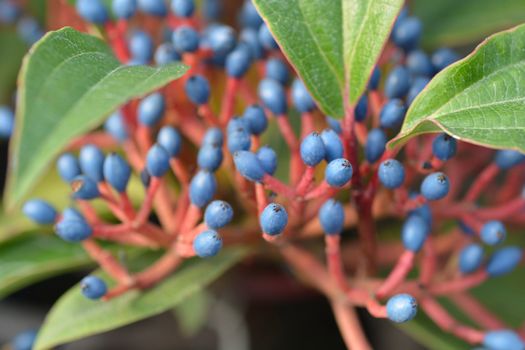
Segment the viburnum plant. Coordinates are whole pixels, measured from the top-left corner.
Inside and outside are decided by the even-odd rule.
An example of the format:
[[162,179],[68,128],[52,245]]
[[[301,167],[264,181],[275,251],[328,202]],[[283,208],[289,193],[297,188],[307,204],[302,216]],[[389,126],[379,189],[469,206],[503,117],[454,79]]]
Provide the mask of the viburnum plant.
[[[402,323],[411,321],[419,311],[427,316],[440,328],[467,343],[495,350],[525,349],[525,326],[503,320],[495,308],[483,305],[470,291],[490,280],[512,273],[523,261],[523,246],[514,233],[525,221],[525,201],[522,192],[525,157],[525,25],[490,36],[465,58],[447,47],[429,54],[419,47],[423,24],[398,0],[247,0],[239,9],[239,31],[217,21],[217,1],[206,1],[202,13],[192,0],[77,0],[61,6],[62,15],[74,9],[83,22],[71,22],[87,34],[68,27],[44,34],[35,22],[21,17],[22,8],[8,0],[0,1],[1,23],[16,23],[23,39],[32,45],[19,73],[15,120],[8,106],[0,109],[0,134],[7,138],[13,129],[5,204],[8,209],[24,201],[22,212],[35,223],[51,227],[66,246],[79,245],[101,267],[58,300],[38,334],[35,349],[45,349],[166,311],[246,257],[261,254],[263,245],[272,247],[296,275],[328,298],[345,344],[350,349],[371,349],[356,317],[355,307],[366,308],[372,316]],[[55,160],[57,173],[70,188],[70,197],[50,201],[26,198]],[[31,349],[35,333],[23,334],[13,342],[14,349]],[[456,319],[441,300],[446,296],[472,323]],[[396,238],[384,233],[384,227],[395,227]],[[324,244],[324,254],[306,242]],[[126,246],[128,259],[120,259],[118,252]],[[72,258],[69,268],[86,264]],[[82,310],[90,309],[90,316],[83,319]],[[27,284],[22,276],[18,286]]]

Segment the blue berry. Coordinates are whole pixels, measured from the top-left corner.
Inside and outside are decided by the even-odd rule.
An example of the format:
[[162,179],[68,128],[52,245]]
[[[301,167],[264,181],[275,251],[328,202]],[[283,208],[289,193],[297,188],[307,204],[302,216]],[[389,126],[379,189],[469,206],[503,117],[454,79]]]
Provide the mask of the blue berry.
[[285,62],[280,59],[276,58],[269,58],[266,63],[265,69],[266,70],[265,74],[266,78],[272,79],[277,81],[284,85],[288,82],[290,75],[288,68]]
[[260,43],[258,39],[258,34],[256,30],[250,28],[246,28],[241,31],[239,38],[240,42],[245,44],[249,48],[254,59],[262,59],[264,55],[264,50]]
[[432,147],[432,151],[434,156],[440,160],[445,161],[451,158],[456,154],[457,146],[457,140],[447,134],[442,133],[433,140]]
[[448,178],[443,172],[437,172],[427,175],[423,181],[420,189],[423,196],[428,200],[437,200],[441,199],[447,195],[450,187]]
[[113,138],[119,142],[124,142],[128,137],[126,126],[121,113],[117,111],[110,116],[106,121],[104,125],[105,131],[109,133]]
[[240,47],[230,52],[226,57],[225,66],[228,76],[238,79],[245,75],[250,67],[252,60],[251,52],[248,48]]
[[112,3],[112,10],[115,15],[117,18],[126,19],[133,17],[136,12],[137,8],[137,1],[135,0],[113,0]]
[[409,321],[414,318],[417,313],[417,302],[414,297],[408,294],[397,294],[390,298],[386,304],[387,314],[388,318],[392,321],[398,323],[403,323]]
[[56,164],[57,170],[60,176],[64,181],[69,183],[76,177],[81,174],[81,171],[79,163],[77,159],[73,154],[69,153],[63,153],[58,159]]
[[242,117],[236,116],[235,116],[229,120],[226,130],[228,134],[230,134],[238,130],[239,129],[241,129],[245,131],[250,132],[250,129],[248,121]]
[[410,51],[418,46],[421,37],[422,29],[422,23],[418,18],[414,17],[407,17],[396,24],[395,28],[392,33],[392,38],[394,42],[398,47],[402,48],[406,51]]
[[480,233],[480,237],[483,242],[488,245],[496,245],[501,243],[505,240],[506,236],[506,231],[505,227],[502,222],[495,220],[485,223],[481,229]]
[[168,10],[164,0],[138,0],[138,8],[142,11],[150,15],[158,17],[165,17],[167,14]]
[[165,111],[165,101],[164,96],[160,93],[154,93],[142,99],[138,107],[138,119],[141,124],[151,127],[158,123],[163,116]]
[[327,162],[331,162],[333,160],[338,158],[342,158],[344,153],[342,141],[336,132],[331,129],[324,129],[320,135],[325,148],[325,158]]
[[488,331],[485,335],[483,341],[483,346],[491,350],[525,350],[525,344],[518,334],[511,330],[503,329],[501,330],[496,330]]
[[250,133],[254,135],[259,135],[263,133],[266,129],[268,125],[268,121],[264,109],[260,106],[255,104],[246,108],[243,114],[243,118],[247,125]]
[[230,27],[225,25],[219,24],[213,24],[208,26],[204,34],[206,38],[207,45],[211,48],[214,53],[219,56],[223,56],[231,52],[235,48],[237,41],[236,42],[235,31]]
[[160,66],[169,64],[176,61],[180,61],[181,59],[180,55],[177,52],[174,47],[172,43],[164,43],[159,45],[155,51],[154,58],[155,63]]
[[321,162],[326,156],[326,152],[323,140],[320,135],[316,132],[312,132],[303,139],[300,146],[300,154],[302,159],[305,164],[311,167],[315,166]]
[[263,146],[258,150],[256,154],[265,172],[270,175],[274,174],[277,168],[278,161],[277,159],[277,155],[273,149],[268,146]]
[[88,177],[97,182],[103,181],[103,164],[105,157],[103,153],[96,145],[88,144],[81,148],[79,156],[79,161],[80,167],[84,175],[88,176]]
[[448,48],[440,48],[433,53],[431,59],[434,69],[438,72],[460,59],[459,55],[452,50]]
[[19,20],[17,24],[17,33],[27,44],[32,45],[42,37],[44,33],[38,22],[34,18],[30,17],[24,17]]
[[84,217],[79,211],[74,208],[70,207],[68,207],[64,209],[62,213],[62,219],[65,220],[77,220],[86,221]]
[[85,20],[92,23],[99,24],[104,24],[109,18],[106,8],[101,0],[77,0],[76,5],[76,9],[79,15]]
[[170,155],[164,147],[159,144],[154,144],[150,149],[147,154],[146,159],[146,168],[149,174],[154,177],[161,177],[169,170],[170,166]]
[[240,13],[240,21],[243,27],[246,27],[254,29],[258,29],[263,22],[255,7],[250,0],[245,0]]
[[171,8],[175,15],[179,16],[180,17],[185,17],[187,18],[192,16],[195,10],[195,4],[193,0],[172,0],[171,3]]
[[191,52],[195,52],[199,47],[199,39],[200,41],[199,35],[194,29],[188,26],[181,26],[174,30],[172,37],[172,41],[175,48],[179,53]]
[[202,3],[202,9],[201,11],[205,19],[209,21],[214,21],[218,20],[221,14],[222,7],[221,6],[222,1],[220,0],[203,0]]
[[343,158],[339,158],[333,160],[329,162],[325,170],[325,179],[328,184],[333,187],[341,187],[345,185],[351,178],[353,173],[353,169],[351,163],[347,160]]
[[13,131],[14,123],[14,115],[10,108],[4,106],[0,106],[0,138],[3,139],[7,139],[11,137]]
[[401,233],[403,245],[404,245],[405,249],[409,250],[413,252],[418,252],[422,247],[429,233],[429,227],[427,222],[423,218],[418,215],[410,215],[405,221],[403,225]]
[[483,249],[480,245],[471,243],[473,244],[469,244],[462,249],[459,255],[459,268],[462,273],[467,274],[471,273],[477,270],[481,265],[483,261],[483,256],[484,254]]
[[84,175],[80,175],[75,177],[71,183],[71,187],[74,194],[74,198],[85,200],[90,200],[99,197],[100,193],[97,186],[97,183],[90,178]]
[[291,90],[292,100],[294,105],[299,112],[303,113],[311,111],[316,107],[315,103],[310,94],[301,80],[295,79],[292,84]]
[[205,170],[199,170],[192,179],[190,183],[190,190],[189,195],[191,203],[197,207],[201,208],[211,201],[215,194],[217,187],[217,182],[214,175],[210,172]]
[[487,273],[492,277],[504,275],[510,273],[518,264],[522,258],[522,249],[517,246],[509,246],[500,249],[494,252],[490,258],[486,268]]
[[342,132],[342,130],[340,122],[332,117],[328,116],[326,116],[326,120],[330,128],[336,132],[337,134],[341,134]]
[[390,99],[397,98],[402,98],[408,93],[410,86],[410,77],[409,72],[407,68],[403,66],[397,66],[390,72],[386,79],[384,89],[386,97]]
[[402,100],[398,99],[391,99],[385,104],[381,110],[380,115],[380,121],[381,127],[386,128],[395,128],[402,124],[407,110]]
[[163,126],[160,130],[157,136],[157,143],[163,147],[168,153],[170,157],[177,157],[181,151],[182,145],[182,139],[178,131],[174,127],[170,126]]
[[377,89],[379,86],[381,76],[381,72],[379,68],[376,66],[375,66],[370,78],[368,88],[371,90],[377,90]]
[[342,205],[340,202],[333,199],[329,199],[320,208],[318,216],[322,227],[325,234],[332,235],[339,234],[342,232],[344,224],[344,210]]
[[153,56],[154,46],[152,38],[144,31],[134,31],[131,36],[129,43],[129,49],[133,59],[138,61],[143,64],[147,64],[151,60]]
[[266,172],[262,164],[257,155],[249,151],[242,150],[234,153],[233,156],[235,166],[237,170],[241,175],[249,180],[258,182],[262,180]]
[[[417,215],[424,219],[427,223],[430,228],[432,225],[432,212],[428,203],[426,203],[414,209],[409,212],[409,215]],[[417,196],[417,193],[411,193],[408,198],[413,198]]]
[[394,159],[387,159],[380,164],[378,171],[378,177],[380,181],[386,188],[393,189],[400,187],[403,183],[405,178],[405,171],[403,165],[398,161]]
[[397,29],[397,28],[405,19],[409,17],[409,12],[407,7],[406,6],[402,8],[397,17],[393,27],[392,32]]
[[145,168],[141,171],[140,176],[140,178],[141,182],[145,188],[149,187],[149,185],[151,181],[151,176],[148,172],[146,168]]
[[[12,350],[32,350],[38,333],[37,332],[36,330],[27,330],[25,331],[20,333],[15,336],[12,341],[10,345]],[[1,11],[1,7],[0,5],[0,9]]]
[[407,57],[406,64],[409,71],[412,75],[416,76],[420,76],[431,77],[434,72],[434,67],[431,60],[429,56],[421,50],[415,50],[410,53]]
[[429,82],[429,78],[425,77],[415,77],[417,78],[413,79],[412,83],[408,92],[406,100],[408,105],[410,105],[426,86]]
[[57,213],[55,209],[47,202],[43,200],[39,199],[33,199],[26,202],[23,207],[22,210],[25,216],[29,218],[33,221],[41,225],[49,224],[53,224],[57,217]]
[[275,40],[266,23],[263,23],[259,28],[258,34],[259,40],[261,44],[265,49],[269,50],[273,50],[278,48],[277,42]]
[[251,145],[251,138],[250,134],[244,128],[239,128],[228,134],[227,143],[228,150],[233,154],[237,151],[245,150],[249,150]]
[[98,277],[94,276],[88,276],[84,278],[80,281],[80,286],[82,293],[86,298],[94,300],[100,299],[102,297],[107,293],[107,285],[103,280]]
[[515,166],[524,162],[525,160],[525,155],[517,151],[511,150],[499,150],[496,154],[494,160],[497,166],[503,170],[507,170]]
[[267,205],[263,211],[260,216],[260,224],[263,232],[267,234],[272,236],[281,234],[284,230],[288,222],[288,215],[285,209],[282,205],[276,203],[272,203]]
[[233,210],[230,204],[224,201],[219,200],[215,200],[210,203],[206,208],[204,215],[204,219],[208,227],[212,229],[219,229],[225,226],[230,223],[233,218]]
[[11,24],[15,23],[19,16],[21,11],[20,12],[20,7],[16,4],[10,1],[0,1],[0,23],[7,24]]
[[92,235],[92,229],[89,225],[85,220],[75,219],[70,218],[68,219],[63,219],[55,225],[55,231],[58,236],[64,240],[68,242],[79,242],[84,240],[88,238]]
[[354,110],[354,117],[357,122],[361,122],[365,120],[367,115],[368,103],[368,96],[365,94],[363,94],[358,101],[358,102]]
[[217,170],[220,166],[222,162],[223,158],[222,148],[220,146],[210,145],[203,145],[198,152],[197,158],[197,162],[200,168],[213,172]]
[[186,81],[185,86],[185,90],[186,94],[190,100],[194,103],[198,105],[206,104],[208,102],[210,94],[210,88],[209,83],[207,79],[200,75],[193,75]]
[[122,157],[115,153],[110,153],[106,158],[104,162],[103,169],[104,177],[107,182],[117,191],[121,193],[125,191],[131,175],[131,168],[127,163]]
[[214,145],[218,147],[222,147],[223,143],[223,134],[220,128],[214,127],[207,129],[202,141],[202,145]]
[[274,80],[266,78],[260,81],[258,88],[258,94],[264,106],[266,106],[271,112],[277,116],[281,115],[286,113],[288,108],[287,103],[285,91],[281,84]]
[[206,258],[211,257],[217,255],[222,247],[222,239],[216,231],[212,230],[207,230],[202,232],[196,236],[193,242],[193,248],[196,255],[202,258]]
[[385,150],[387,140],[386,135],[383,130],[377,128],[371,130],[368,134],[365,146],[365,158],[369,163],[373,163],[380,159],[383,154]]

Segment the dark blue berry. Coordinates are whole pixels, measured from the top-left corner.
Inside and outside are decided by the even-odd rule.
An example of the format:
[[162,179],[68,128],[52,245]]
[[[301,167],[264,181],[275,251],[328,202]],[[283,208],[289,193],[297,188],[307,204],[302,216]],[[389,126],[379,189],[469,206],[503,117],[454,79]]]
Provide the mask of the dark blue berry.
[[332,117],[328,116],[326,116],[326,120],[330,128],[336,132],[337,134],[341,134],[342,132],[342,130],[340,122]]
[[258,29],[263,22],[255,7],[250,0],[245,0],[240,13],[240,21],[243,27],[246,27],[254,29]]
[[158,144],[154,144],[150,149],[147,154],[146,159],[146,168],[149,174],[154,177],[161,177],[169,170],[170,166],[170,155],[166,149]]
[[210,203],[206,208],[204,215],[204,220],[207,226],[212,229],[219,229],[225,226],[230,223],[233,217],[233,210],[230,204],[224,201],[219,200],[215,200]]
[[243,114],[243,118],[247,125],[250,133],[254,135],[259,135],[263,133],[266,129],[268,125],[268,121],[264,109],[260,106],[255,104],[246,108]]
[[487,331],[484,337],[483,342],[483,346],[491,350],[525,350],[525,344],[518,334],[511,330],[503,329],[501,330],[495,330]]
[[219,24],[212,24],[206,28],[204,35],[206,40],[207,45],[211,48],[215,55],[223,56],[231,52],[235,47],[237,43],[236,39],[235,32],[231,27],[225,25]]
[[386,128],[396,128],[401,125],[404,119],[406,112],[406,108],[402,100],[398,99],[391,99],[384,105],[380,113],[380,121],[381,127]]
[[79,242],[84,240],[88,238],[92,235],[92,229],[89,225],[85,220],[75,219],[70,218],[66,219],[64,218],[55,225],[55,231],[58,236],[64,240],[68,242]]
[[342,205],[340,202],[333,199],[329,199],[320,208],[318,216],[322,227],[325,234],[332,235],[339,234],[342,232],[344,224],[344,210]]
[[326,161],[330,162],[335,159],[342,158],[344,153],[342,141],[337,133],[331,129],[324,129],[320,135],[322,140],[325,148],[325,157]]
[[202,208],[211,201],[215,194],[217,187],[217,182],[214,175],[210,172],[205,170],[199,170],[192,179],[190,183],[190,192],[189,194],[191,203],[197,207]]
[[155,125],[163,117],[165,110],[165,99],[161,93],[155,93],[143,98],[138,107],[138,119],[141,124],[151,127]]
[[285,62],[280,59],[276,58],[269,58],[266,63],[266,77],[277,81],[284,85],[288,82],[290,75],[288,68]]
[[345,185],[351,179],[353,172],[352,166],[349,161],[343,158],[338,158],[340,159],[335,159],[329,162],[325,170],[325,179],[328,184],[333,187],[341,187]]
[[414,17],[407,17],[397,23],[392,33],[392,38],[395,44],[406,51],[410,51],[418,46],[421,37],[422,29],[422,23],[418,18]]
[[303,139],[300,146],[300,154],[302,159],[305,164],[312,167],[318,164],[325,158],[326,154],[325,146],[321,137],[317,132],[312,132]]
[[113,0],[112,3],[112,10],[114,14],[117,18],[126,19],[133,17],[136,12],[137,8],[137,1],[135,0]]
[[223,158],[222,147],[213,145],[204,145],[198,150],[197,160],[198,166],[203,169],[214,172],[219,168],[222,162]]
[[418,215],[410,215],[407,219],[403,225],[401,233],[403,245],[404,245],[405,249],[415,252],[418,252],[422,247],[429,233],[429,227],[427,222],[423,218]]
[[107,293],[107,286],[105,282],[100,278],[96,276],[88,276],[84,278],[80,281],[80,286],[82,293],[86,298],[94,300],[100,299],[102,297]]
[[155,51],[154,58],[155,63],[160,66],[169,64],[176,61],[180,61],[181,59],[180,55],[177,52],[174,47],[172,43],[164,43],[159,45]]
[[194,52],[199,48],[199,39],[200,41],[199,35],[192,27],[186,26],[181,26],[173,31],[172,37],[172,41],[175,48],[179,53]]
[[517,265],[521,261],[523,253],[521,248],[517,246],[509,246],[500,249],[493,253],[493,254],[490,258],[486,268],[487,273],[492,277],[501,276],[512,272]]
[[259,40],[261,44],[265,49],[269,50],[273,50],[278,48],[277,42],[275,40],[267,25],[264,22],[259,28],[258,34]]
[[56,165],[57,170],[61,178],[66,182],[70,182],[77,176],[81,174],[81,171],[79,163],[77,159],[73,154],[69,153],[63,153],[58,159]]
[[379,68],[376,66],[375,66],[370,78],[368,88],[371,90],[377,90],[377,89],[379,86],[381,76],[381,72]]
[[397,294],[389,299],[386,305],[387,313],[388,318],[392,321],[398,323],[403,323],[409,321],[414,318],[417,313],[417,303],[414,297],[408,294]]
[[248,121],[242,117],[236,116],[235,116],[229,120],[226,130],[228,134],[230,134],[238,130],[238,129],[242,129],[250,133],[250,129]]
[[403,66],[397,66],[390,72],[386,79],[384,89],[386,97],[390,99],[397,98],[402,98],[408,93],[410,86],[410,76],[409,72],[407,68]]
[[421,50],[415,50],[410,53],[407,57],[406,64],[409,71],[412,75],[416,76],[420,76],[431,77],[434,72],[434,67],[431,60],[429,56]]
[[484,254],[483,249],[480,245],[472,243],[465,246],[461,251],[459,255],[459,268],[462,273],[467,274],[471,273],[475,271],[480,267],[483,260],[483,256]]
[[249,151],[242,150],[234,153],[233,155],[234,163],[238,172],[244,177],[251,181],[261,181],[264,176],[266,172],[262,164],[257,155]]
[[99,24],[104,24],[109,18],[107,10],[101,0],[77,0],[76,5],[76,9],[79,15],[85,20],[92,23]]
[[438,72],[460,59],[459,55],[452,50],[448,48],[440,48],[433,53],[431,59],[433,65],[436,72]]
[[525,155],[517,151],[511,150],[499,150],[496,154],[494,160],[497,166],[503,170],[507,170],[521,163],[525,162]]
[[285,209],[282,205],[275,203],[271,203],[264,209],[260,216],[260,224],[263,232],[267,234],[272,236],[280,234],[283,232],[288,222],[288,215]]
[[385,150],[387,140],[386,135],[383,130],[377,128],[371,130],[368,134],[365,146],[365,158],[369,163],[373,163],[380,159],[383,154]]
[[202,232],[196,236],[193,242],[193,248],[196,255],[202,258],[208,258],[217,255],[222,247],[222,239],[216,231],[212,230],[207,230]]
[[380,181],[386,188],[393,189],[400,187],[403,183],[405,178],[405,171],[403,165],[398,161],[394,159],[387,159],[381,163],[378,169],[378,177]]
[[163,147],[168,153],[170,157],[177,157],[181,151],[182,145],[182,139],[178,131],[174,127],[170,126],[163,126],[160,130],[157,136],[157,143]]
[[251,137],[248,131],[243,128],[237,128],[232,132],[228,134],[227,143],[228,150],[233,154],[237,151],[245,150],[249,150],[251,145]]
[[480,237],[483,242],[488,245],[496,245],[502,243],[505,239],[507,234],[505,227],[501,221],[493,220],[485,223],[481,229],[480,233]]
[[96,145],[89,144],[81,148],[79,156],[79,163],[83,174],[89,177],[93,180],[97,182],[103,181],[103,164],[105,157],[103,153]]
[[368,96],[365,94],[360,97],[360,98],[354,110],[354,117],[357,122],[361,122],[365,120],[367,115],[368,105]]
[[[427,223],[430,228],[432,224],[432,212],[428,203],[426,203],[414,209],[409,212],[409,215],[417,215],[424,219]],[[418,194],[416,193],[411,193],[408,198],[415,198]]]
[[238,79],[245,75],[250,67],[252,60],[251,51],[247,48],[243,47],[239,47],[227,55],[225,63],[226,73],[227,71],[228,76]]
[[268,146],[263,146],[258,150],[256,154],[265,172],[270,175],[273,175],[275,172],[278,164],[277,155],[273,149]]
[[74,198],[85,200],[89,200],[94,199],[100,196],[100,193],[97,186],[97,183],[90,178],[84,175],[80,175],[76,177],[71,182],[71,187],[74,194]]
[[246,28],[241,31],[239,38],[240,42],[248,46],[254,59],[259,59],[263,58],[264,54],[264,50],[259,41],[257,31],[251,28]]
[[165,17],[167,14],[168,10],[166,5],[165,0],[137,0],[138,2],[138,8],[142,11],[150,15],[158,17]]
[[258,94],[264,106],[266,106],[271,112],[277,116],[287,113],[287,103],[285,91],[281,84],[274,80],[266,78],[260,81],[258,88]]
[[179,16],[180,17],[185,17],[187,18],[192,16],[195,10],[195,4],[193,0],[172,0],[171,3],[171,8],[175,15]]
[[104,178],[116,191],[121,193],[125,191],[131,175],[131,168],[127,163],[122,157],[115,153],[110,153],[106,158],[104,162],[103,168]]
[[223,143],[223,134],[220,128],[212,127],[207,130],[204,136],[202,141],[202,145],[214,145],[220,147],[222,147]]
[[55,209],[47,202],[43,200],[39,199],[33,199],[26,202],[23,207],[22,210],[25,216],[29,218],[33,221],[41,225],[49,224],[53,224],[57,217],[57,213]]
[[439,200],[447,195],[450,187],[448,178],[443,172],[438,172],[427,175],[423,181],[420,189],[423,196],[428,200]]
[[433,141],[432,146],[432,151],[434,156],[440,160],[445,161],[451,158],[456,154],[457,146],[457,140],[447,134],[443,133],[436,137]]
[[129,49],[133,59],[138,61],[143,64],[147,64],[151,60],[153,56],[154,46],[152,38],[146,32],[142,31],[135,31],[131,36],[129,43]]
[[291,92],[293,104],[299,112],[304,113],[311,111],[316,107],[315,103],[310,94],[301,80],[295,79],[292,84],[292,88]]
[[104,125],[104,129],[116,140],[119,142],[124,142],[128,137],[127,129],[121,113],[117,111],[110,116],[106,121]]
[[214,21],[218,20],[221,14],[222,6],[222,1],[220,0],[203,0],[201,5],[202,9],[201,11],[205,19],[209,21]]
[[198,105],[206,104],[208,102],[210,94],[210,88],[209,83],[207,79],[200,75],[194,75],[187,80],[185,84],[185,90],[186,94],[190,100],[194,103]]

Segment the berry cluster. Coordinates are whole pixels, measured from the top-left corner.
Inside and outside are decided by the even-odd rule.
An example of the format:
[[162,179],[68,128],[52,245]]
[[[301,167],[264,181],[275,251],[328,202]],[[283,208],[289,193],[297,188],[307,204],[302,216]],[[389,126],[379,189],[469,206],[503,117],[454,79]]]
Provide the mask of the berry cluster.
[[[371,76],[367,92],[342,116],[323,116],[299,77],[295,76],[269,30],[250,1],[245,1],[239,15],[240,31],[217,21],[217,1],[206,1],[201,15],[192,0],[172,0],[169,7],[164,0],[113,0],[111,9],[100,0],[77,0],[76,11],[86,22],[101,26],[117,57],[125,64],[167,64],[179,60],[191,66],[185,77],[142,99],[130,101],[108,118],[103,129],[80,137],[57,161],[58,174],[71,186],[73,206],[60,212],[39,198],[26,202],[23,213],[39,224],[53,224],[58,237],[70,242],[78,242],[117,283],[111,290],[101,278],[90,275],[81,281],[83,294],[90,299],[111,299],[133,288],[148,288],[173,272],[183,260],[193,256],[207,258],[219,253],[224,243],[233,244],[261,234],[297,272],[330,298],[346,298],[346,306],[333,302],[336,314],[349,311],[347,305],[366,307],[372,315],[400,323],[412,320],[420,306],[440,327],[473,344],[481,343],[489,349],[524,349],[523,341],[473,298],[467,291],[488,279],[510,273],[522,259],[522,247],[504,245],[507,233],[504,223],[524,223],[525,200],[520,193],[525,155],[509,150],[493,151],[462,143],[445,133],[411,140],[403,149],[386,149],[386,145],[399,129],[409,106],[433,76],[460,57],[449,49],[439,49],[430,56],[418,47],[423,25],[404,8],[395,24],[391,38]],[[142,272],[132,273],[98,243],[102,240],[166,251],[160,259]],[[437,301],[437,297],[451,294],[459,307],[475,315],[484,331],[460,324]],[[375,219],[403,220],[400,230],[401,242],[379,241]],[[324,233],[327,267],[302,245],[299,239]],[[128,195],[128,182],[135,177],[141,180],[146,192],[139,206]],[[274,123],[286,143],[287,151],[263,144]],[[105,204],[120,223],[106,222],[92,205],[96,200]],[[159,31],[140,26],[146,17],[155,17]],[[349,227],[357,227],[358,241],[341,236]],[[288,180],[275,176],[278,167],[288,166]],[[375,278],[378,268],[392,268],[385,279]],[[418,267],[417,279],[406,278],[411,270]],[[294,126],[293,118],[300,119],[299,131]],[[486,260],[483,245],[492,252]],[[482,198],[484,189],[493,194]],[[105,148],[115,149],[105,155]],[[499,185],[498,176],[506,180]]]

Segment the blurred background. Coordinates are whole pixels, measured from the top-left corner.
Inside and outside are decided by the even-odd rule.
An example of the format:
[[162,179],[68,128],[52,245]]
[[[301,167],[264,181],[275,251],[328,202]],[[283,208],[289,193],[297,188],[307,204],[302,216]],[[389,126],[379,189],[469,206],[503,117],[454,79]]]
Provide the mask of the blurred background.
[[[254,259],[236,267],[218,281],[205,293],[199,293],[176,309],[120,329],[95,336],[67,345],[66,349],[82,350],[87,349],[156,349],[245,350],[344,349],[329,306],[325,299],[296,281],[286,268],[274,262]],[[412,13],[420,17],[424,24],[423,46],[429,51],[446,45],[466,54],[487,35],[525,21],[525,1],[521,0],[418,0],[408,2]],[[64,292],[79,281],[91,268],[90,262],[83,262],[75,266],[48,267],[47,272],[28,273],[15,288],[0,288],[0,344],[5,344],[16,334],[26,329],[38,328],[51,306]],[[28,47],[16,34],[16,28],[0,25],[0,104],[12,104],[17,74],[21,60]],[[387,321],[374,320],[361,310],[360,315],[374,349],[396,349],[415,350],[426,348]],[[50,30],[67,25],[82,26],[72,10],[59,16],[54,15],[59,7],[64,6],[65,0],[21,0],[40,25]],[[24,263],[26,251],[18,255],[16,247],[21,241],[30,239],[35,232],[28,232],[25,236],[12,240],[0,240],[0,275],[9,273],[13,267]],[[243,0],[222,0],[221,19],[234,26],[237,22],[236,14]],[[0,235],[9,235],[19,217],[14,214],[0,218]],[[0,140],[0,181],[3,187],[7,158],[7,143]],[[48,247],[42,242],[34,242],[34,254],[45,254]],[[413,333],[421,339],[426,334],[423,326],[423,332]],[[22,288],[47,276],[52,278]],[[221,0],[203,0],[199,2],[216,2]],[[50,249],[46,254],[60,254]]]

